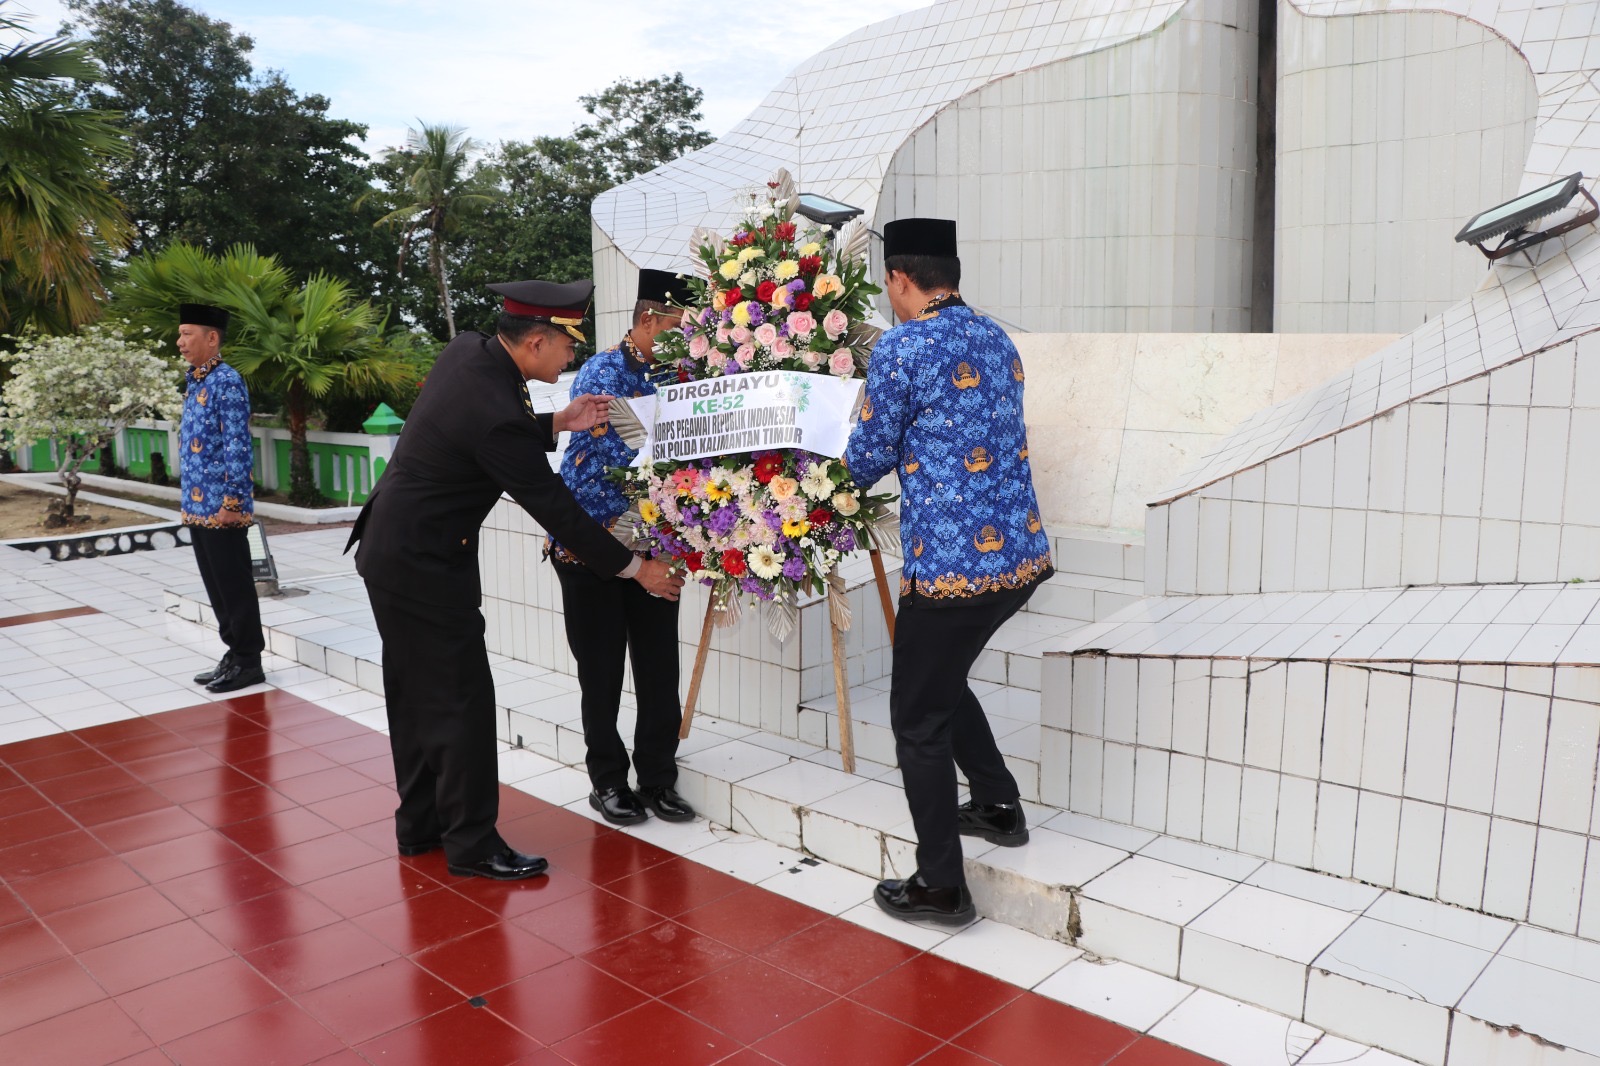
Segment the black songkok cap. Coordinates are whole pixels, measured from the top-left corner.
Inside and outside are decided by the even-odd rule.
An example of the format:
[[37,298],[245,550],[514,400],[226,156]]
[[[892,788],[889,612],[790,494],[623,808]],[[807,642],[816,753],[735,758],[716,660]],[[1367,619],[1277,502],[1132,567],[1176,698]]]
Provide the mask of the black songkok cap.
[[209,305],[188,303],[179,304],[179,325],[188,324],[225,331],[230,321],[230,313],[224,309]]
[[909,218],[887,222],[883,228],[883,255],[886,260],[898,256],[910,255],[949,258],[958,258],[955,221],[935,218]]
[[588,310],[594,287],[590,278],[572,282],[559,283],[537,280],[492,284],[487,287],[503,297],[503,310],[508,314],[545,321],[562,327],[575,338],[581,341],[586,339],[580,328]]
[[691,303],[694,295],[687,279],[681,277],[672,272],[646,268],[639,271],[637,300],[686,306]]

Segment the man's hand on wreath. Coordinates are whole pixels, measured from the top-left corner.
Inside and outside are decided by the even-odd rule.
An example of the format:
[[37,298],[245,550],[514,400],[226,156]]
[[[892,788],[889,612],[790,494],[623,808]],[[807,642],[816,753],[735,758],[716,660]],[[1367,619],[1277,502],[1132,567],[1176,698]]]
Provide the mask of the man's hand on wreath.
[[641,561],[640,567],[634,577],[650,594],[669,600],[678,601],[684,578],[673,571],[673,564],[665,560],[657,559],[646,559]]
[[553,428],[555,432],[586,430],[600,423],[608,421],[608,406],[613,397],[607,394],[584,394],[574,398],[568,406],[556,412],[553,417]]

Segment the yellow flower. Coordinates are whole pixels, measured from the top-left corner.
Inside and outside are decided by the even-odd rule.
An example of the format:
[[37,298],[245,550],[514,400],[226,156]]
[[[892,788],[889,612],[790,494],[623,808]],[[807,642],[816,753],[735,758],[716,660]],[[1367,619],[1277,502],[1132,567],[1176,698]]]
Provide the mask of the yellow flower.
[[721,264],[719,271],[720,276],[727,280],[732,280],[738,276],[742,271],[742,263],[737,259],[730,259]]
[[740,326],[748,327],[750,323],[750,301],[742,301],[732,309],[732,319],[734,323]]
[[813,294],[819,298],[844,291],[841,279],[831,274],[819,274],[813,284]]
[[738,261],[741,265],[755,259],[764,257],[764,251],[755,247],[747,247],[738,254]]
[[774,278],[779,281],[786,281],[795,277],[799,271],[798,262],[786,259],[779,262],[774,269]]
[[822,249],[822,245],[817,242],[812,242],[806,244],[798,249],[799,255],[803,257],[818,255]]
[[732,493],[730,487],[725,483],[709,479],[706,483],[706,495],[708,500],[715,502],[725,501],[731,497]]
[[647,524],[654,524],[660,516],[659,508],[650,500],[642,500],[640,503],[640,515]]
[[787,537],[794,538],[802,536],[809,532],[811,527],[810,522],[802,518],[784,521],[782,528],[783,534]]

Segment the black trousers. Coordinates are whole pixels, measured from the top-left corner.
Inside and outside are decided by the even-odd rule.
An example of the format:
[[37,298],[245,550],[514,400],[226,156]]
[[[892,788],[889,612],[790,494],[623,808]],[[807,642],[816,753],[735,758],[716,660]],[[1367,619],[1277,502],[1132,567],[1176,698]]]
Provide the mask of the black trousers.
[[391,744],[399,802],[395,817],[397,842],[412,845],[441,839],[449,863],[467,866],[492,856],[506,846],[496,829],[499,795],[494,687],[484,640],[485,624],[480,609],[439,607],[367,584],[367,591],[382,642],[382,666]]
[[629,757],[617,727],[626,654],[631,659],[637,708],[633,763],[640,787],[673,786],[677,778],[676,754],[681,716],[679,685],[678,603],[652,596],[633,579],[603,578],[581,565],[558,561],[553,562],[562,588],[565,629],[578,672],[588,774],[595,789],[628,786]]
[[235,658],[246,663],[259,661],[265,645],[260,619],[259,603],[253,579],[246,526],[214,528],[192,526],[191,531],[193,549],[204,586],[218,622],[220,638]]
[[967,681],[972,666],[998,628],[1025,604],[1034,586],[1022,590],[991,593],[959,605],[932,607],[914,595],[899,599],[891,676],[890,713],[898,760],[917,838],[918,871],[931,887],[951,887],[965,884],[963,857],[957,826],[957,765],[968,780],[972,799],[979,804],[1012,803],[1019,799],[1019,789],[998,748],[982,708]]

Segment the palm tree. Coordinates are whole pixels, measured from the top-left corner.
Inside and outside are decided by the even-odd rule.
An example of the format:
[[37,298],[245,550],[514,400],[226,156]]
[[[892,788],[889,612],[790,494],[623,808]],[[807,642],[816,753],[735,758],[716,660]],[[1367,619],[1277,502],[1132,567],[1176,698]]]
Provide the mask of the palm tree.
[[457,333],[451,303],[445,254],[447,241],[456,234],[465,215],[486,206],[498,198],[498,189],[479,181],[469,166],[469,157],[478,147],[461,126],[430,126],[419,122],[420,129],[409,130],[406,149],[390,151],[385,159],[405,174],[399,194],[404,203],[379,219],[375,225],[403,227],[397,272],[402,274],[413,240],[420,238],[426,241],[429,270],[437,281],[450,339]]
[[[100,174],[103,161],[127,151],[125,135],[111,124],[110,113],[72,106],[66,81],[96,79],[100,73],[82,44],[51,38],[0,50],[0,335],[31,327],[50,332],[66,332],[97,316],[103,292],[95,259],[97,251],[124,249],[132,232],[122,207]],[[22,32],[25,23],[0,13],[0,30]]]
[[321,500],[314,483],[306,434],[312,403],[339,394],[367,394],[412,383],[413,369],[386,334],[384,317],[367,301],[357,301],[347,283],[319,272],[301,287],[274,257],[261,255],[248,245],[233,246],[219,258],[179,241],[160,252],[137,256],[128,263],[125,281],[117,286],[116,310],[133,325],[147,327],[162,341],[171,342],[177,336],[177,304],[203,301],[232,311],[226,348],[228,362],[241,372],[254,391],[283,396],[290,429],[290,501],[311,504]]

